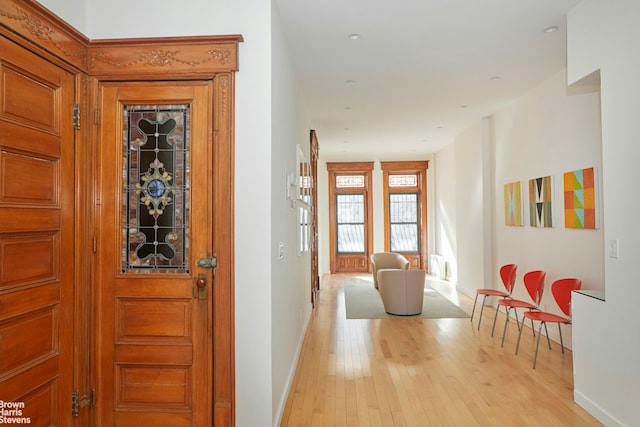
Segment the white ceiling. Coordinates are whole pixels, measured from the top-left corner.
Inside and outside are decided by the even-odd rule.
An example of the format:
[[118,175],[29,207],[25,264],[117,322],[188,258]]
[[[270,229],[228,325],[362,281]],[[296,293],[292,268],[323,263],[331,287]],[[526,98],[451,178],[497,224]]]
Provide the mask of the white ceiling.
[[[328,161],[406,160],[422,158],[443,147],[475,120],[496,113],[507,103],[563,69],[566,63],[566,13],[581,0],[275,0],[296,67],[312,124],[318,135],[321,159]],[[552,25],[560,29],[550,34],[544,31]],[[350,40],[350,34],[360,34],[359,40]]]

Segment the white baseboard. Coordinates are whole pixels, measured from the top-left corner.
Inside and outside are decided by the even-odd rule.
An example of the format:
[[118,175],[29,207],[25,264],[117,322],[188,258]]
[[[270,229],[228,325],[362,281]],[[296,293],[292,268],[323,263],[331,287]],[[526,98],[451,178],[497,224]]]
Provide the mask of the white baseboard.
[[301,353],[304,341],[313,311],[312,310],[303,327],[291,368],[287,377],[286,387],[278,405],[276,415],[274,418],[273,427],[278,427],[281,422],[284,410],[291,388]]
[[574,390],[574,399],[575,403],[579,405],[595,418],[607,427],[626,427],[622,423],[578,390]]

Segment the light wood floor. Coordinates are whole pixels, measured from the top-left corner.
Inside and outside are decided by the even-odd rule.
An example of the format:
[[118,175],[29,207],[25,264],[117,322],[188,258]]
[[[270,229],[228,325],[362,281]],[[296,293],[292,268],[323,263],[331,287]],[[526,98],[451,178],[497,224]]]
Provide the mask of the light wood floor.
[[[495,310],[489,306],[485,308],[481,329],[477,330],[477,310],[473,325],[469,319],[417,319],[413,318],[361,320],[345,318],[343,287],[349,285],[372,285],[370,275],[338,275],[323,276],[319,298],[311,319],[282,419],[281,427],[322,426],[438,426],[519,426],[602,426],[595,419],[573,402],[572,353],[567,350],[563,355],[558,344],[552,342],[552,351],[541,341],[536,370],[531,369],[535,342],[530,329],[524,329],[518,357],[514,353],[518,330],[514,322],[510,322],[504,349],[500,345],[505,315],[499,313],[495,335],[491,338],[491,328]],[[456,292],[445,282],[430,283],[471,314],[473,300]]]

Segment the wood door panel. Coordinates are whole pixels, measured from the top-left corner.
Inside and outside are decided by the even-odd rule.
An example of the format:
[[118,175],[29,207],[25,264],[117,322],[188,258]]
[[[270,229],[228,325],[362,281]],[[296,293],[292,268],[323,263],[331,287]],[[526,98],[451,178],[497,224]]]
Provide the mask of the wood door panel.
[[141,364],[145,363],[153,365],[191,365],[193,362],[193,353],[191,343],[185,343],[179,344],[171,343],[171,352],[167,351],[168,345],[156,344],[116,344],[114,348],[114,360],[119,364]]
[[116,274],[111,284],[113,286],[115,294],[128,298],[132,298],[141,297],[146,299],[153,298],[163,299],[170,298],[178,300],[189,300],[194,297],[193,290],[193,283],[189,280],[184,280],[190,278],[190,275],[173,275],[169,274],[167,278],[154,276],[155,282],[140,282],[120,274]]
[[422,268],[422,256],[419,254],[402,254],[409,262],[410,268],[413,269],[418,269]]
[[73,109],[75,85],[74,76],[43,58],[0,36],[0,308],[0,400],[8,402],[25,402],[23,416],[31,419],[31,425],[71,426],[70,400],[73,377],[73,326],[74,260],[63,261],[63,254],[74,254],[74,152]]
[[[147,83],[103,83],[99,89],[103,111],[100,129],[101,141],[101,175],[98,190],[100,197],[98,229],[98,325],[103,332],[98,338],[98,394],[97,417],[103,426],[175,425],[196,426],[211,424],[212,408],[211,396],[212,360],[212,271],[198,266],[197,260],[212,254],[211,205],[211,123],[210,82],[176,83],[151,82]],[[180,242],[181,248],[178,267],[151,267],[156,262],[173,261],[162,254],[139,256],[140,239],[145,219],[153,223],[162,215],[171,215],[163,218],[182,218],[154,228],[166,227],[177,235],[184,225],[188,239]],[[190,185],[175,188],[164,212],[158,213],[154,205],[144,204],[154,196],[143,192],[148,168],[156,170],[169,161],[173,162],[163,175],[153,175],[169,177],[169,182],[184,182]],[[171,131],[165,129],[167,110],[186,112],[177,114],[169,120],[177,127],[181,142],[167,142]],[[123,143],[123,134],[135,136],[140,128],[154,127],[145,138]],[[206,280],[207,297],[199,300],[196,285],[198,277]],[[123,158],[136,166],[123,174]],[[155,248],[164,242],[162,236],[153,235]],[[122,113],[128,108],[135,110],[130,117]],[[175,208],[188,213],[183,217],[178,217]],[[174,200],[185,200],[182,205],[173,204]],[[168,149],[178,157],[168,158]],[[157,148],[163,144],[177,148]],[[177,170],[185,170],[184,176]]]
[[2,304],[2,310],[0,313],[0,322],[7,319],[49,306],[54,306],[60,303],[60,293],[59,284],[55,283],[43,285],[38,286],[37,292],[32,292],[34,287],[30,287],[5,294],[1,298]]
[[[36,365],[24,370],[12,373],[2,384],[2,390],[3,396],[21,396],[21,400],[25,399],[38,389],[45,386],[49,387],[57,393],[56,389],[58,382],[58,378],[56,378],[56,374],[59,368],[60,359],[57,357],[52,357],[42,361]],[[56,398],[59,396],[56,393]]]
[[24,235],[0,237],[0,264],[2,268],[0,272],[0,289],[16,285],[41,283],[45,281],[52,281],[57,279],[58,274],[56,263],[59,259],[59,240],[57,235],[43,233],[43,235]]
[[177,337],[183,342],[189,342],[192,337],[192,300],[147,300],[131,298],[118,298],[116,305],[116,314],[118,331],[116,333],[116,342],[145,340],[162,341],[169,337],[173,343]]
[[61,153],[62,148],[60,144],[59,135],[47,133],[29,127],[25,127],[26,123],[15,123],[6,121],[0,118],[0,145],[2,148],[2,152],[17,154],[50,160],[59,158]]
[[0,202],[0,223],[2,232],[5,233],[4,238],[6,239],[15,237],[17,232],[20,237],[27,238],[28,233],[36,233],[39,235],[52,232],[50,230],[58,228],[61,221],[61,211],[58,209],[38,209],[15,207],[8,209],[3,209]]
[[[41,131],[59,135],[61,122],[61,114],[60,91],[62,79],[61,77],[62,71],[56,68],[52,68],[49,63],[32,55],[25,59],[21,50],[16,57],[2,63],[0,69],[0,81],[2,85],[2,91],[5,95],[0,102],[0,118],[25,125]],[[8,41],[0,41],[0,47],[7,48]],[[16,50],[9,47],[8,51]]]
[[[40,130],[50,132],[57,132],[59,115],[56,108],[58,106],[56,102],[57,88],[46,85],[46,82],[36,80],[29,76],[22,70],[15,70],[3,66],[2,73],[2,80],[4,87],[4,91],[7,96],[2,103],[1,115],[6,119],[15,120],[34,127]],[[37,110],[37,115],[32,114]]]
[[28,394],[24,397],[25,408],[30,408],[29,417],[32,422],[28,426],[48,427],[55,425],[53,421],[57,418],[56,414],[57,410],[56,405],[55,398],[58,394],[56,388],[56,383],[48,383]]
[[334,256],[335,272],[353,273],[362,272],[366,273],[370,270],[369,266],[368,257],[367,255],[350,255],[338,254]]
[[118,366],[116,373],[116,388],[121,391],[117,394],[116,408],[125,408],[129,409],[140,408],[154,408],[162,406],[176,410],[189,410],[191,406],[192,384],[190,367],[165,367]]
[[[58,322],[55,309],[51,308],[32,313],[0,324],[0,360],[0,376],[5,376],[10,370],[23,370],[39,360],[55,355],[57,349],[56,344]],[[38,331],[38,334],[29,334],[24,331]]]
[[28,155],[13,153],[3,150],[0,154],[0,159],[3,185],[0,190],[0,202],[21,204],[34,203],[42,205],[57,205],[57,199],[56,186],[59,180],[58,161],[50,159]]
[[338,271],[343,272],[367,272],[368,266],[367,260],[366,256],[362,255],[342,255],[336,255],[336,260]]

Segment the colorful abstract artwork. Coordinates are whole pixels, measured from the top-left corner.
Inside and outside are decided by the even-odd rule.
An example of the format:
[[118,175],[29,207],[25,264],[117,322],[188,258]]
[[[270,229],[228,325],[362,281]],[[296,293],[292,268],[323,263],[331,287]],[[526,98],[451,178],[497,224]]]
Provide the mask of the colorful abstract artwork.
[[505,224],[509,226],[523,226],[522,203],[521,186],[521,182],[513,182],[504,185],[505,222]]
[[598,229],[597,202],[597,196],[596,191],[597,187],[596,170],[594,167],[564,173],[564,197],[565,227],[577,229]]
[[546,176],[529,180],[529,208],[530,226],[535,227],[553,227],[553,213],[552,209],[553,205],[552,192],[552,176]]

